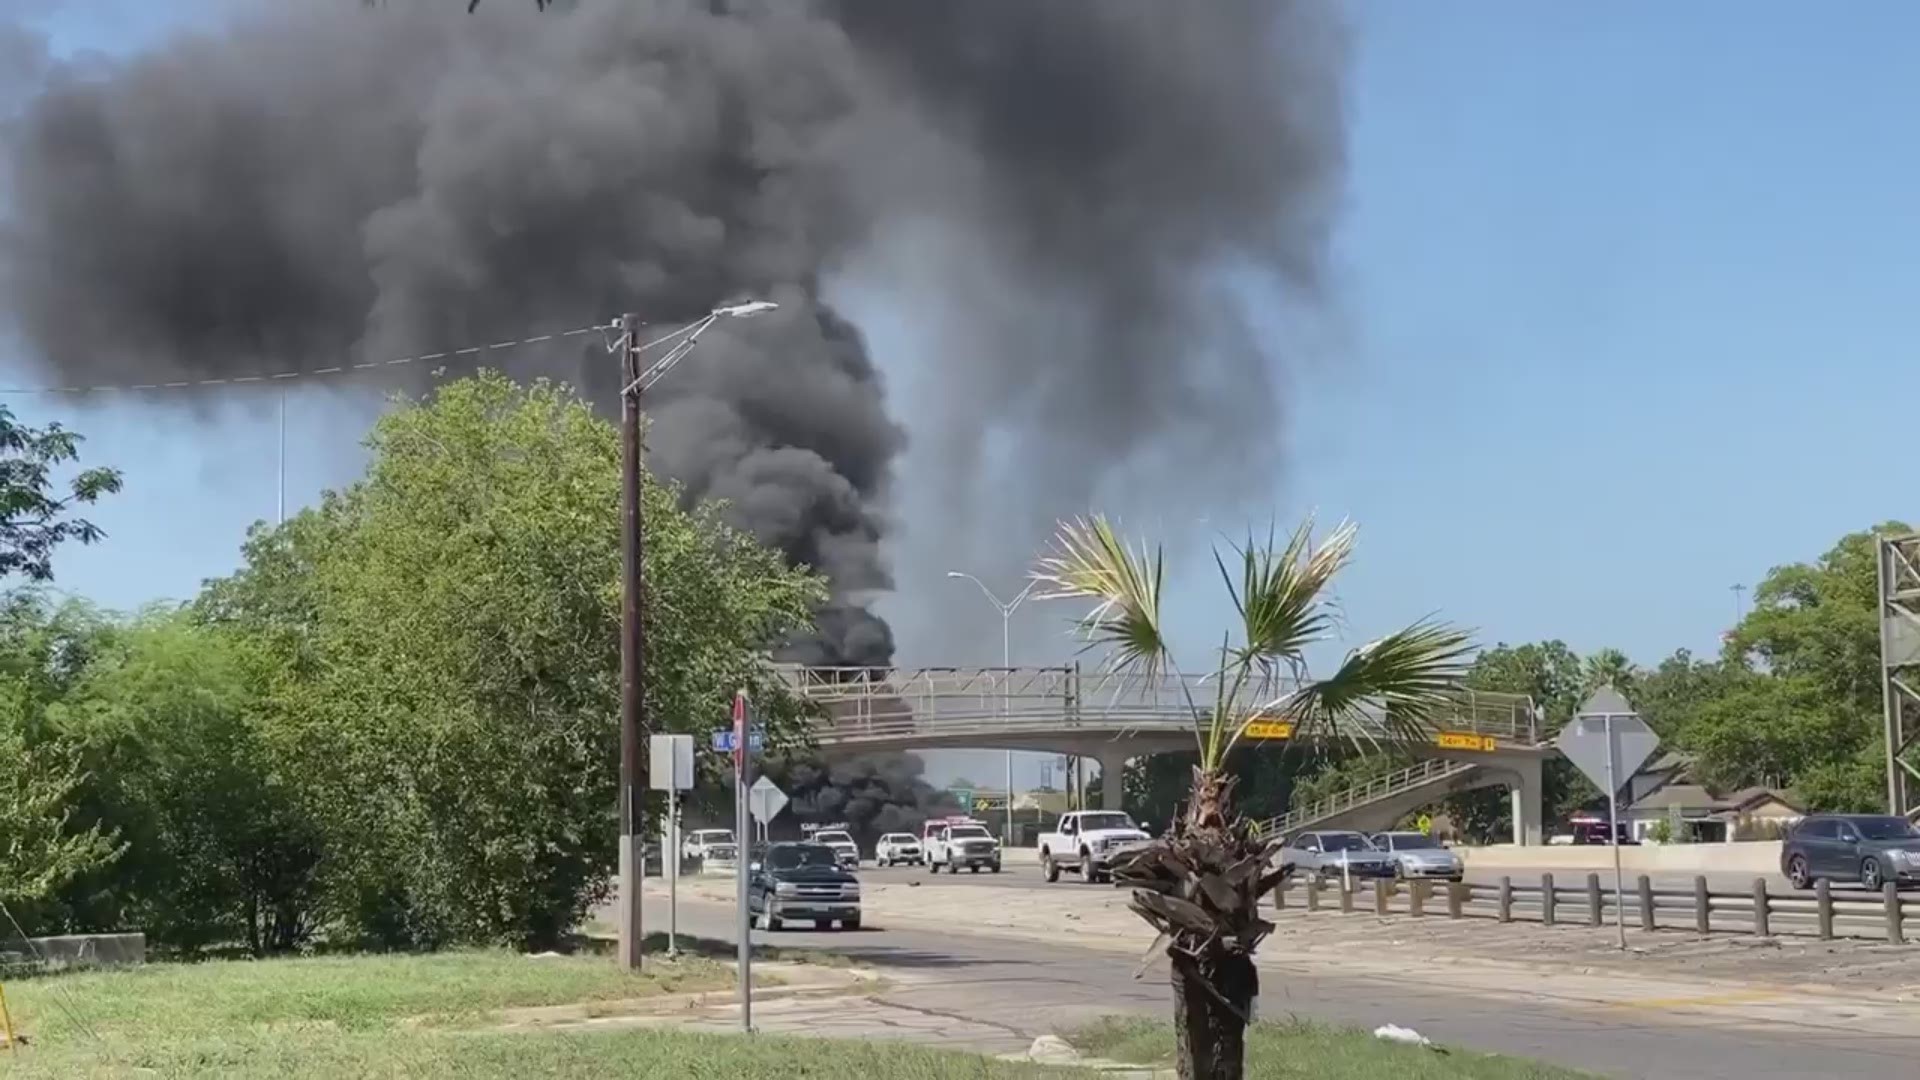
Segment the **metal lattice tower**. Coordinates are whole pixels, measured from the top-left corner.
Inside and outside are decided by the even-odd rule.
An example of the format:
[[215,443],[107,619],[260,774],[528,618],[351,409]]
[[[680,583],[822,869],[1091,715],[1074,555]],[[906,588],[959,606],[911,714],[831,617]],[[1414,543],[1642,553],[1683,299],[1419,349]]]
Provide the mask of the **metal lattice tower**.
[[1878,583],[1889,813],[1913,817],[1918,810],[1914,795],[1920,788],[1920,764],[1914,747],[1920,742],[1920,534],[1897,537],[1881,537],[1878,541]]

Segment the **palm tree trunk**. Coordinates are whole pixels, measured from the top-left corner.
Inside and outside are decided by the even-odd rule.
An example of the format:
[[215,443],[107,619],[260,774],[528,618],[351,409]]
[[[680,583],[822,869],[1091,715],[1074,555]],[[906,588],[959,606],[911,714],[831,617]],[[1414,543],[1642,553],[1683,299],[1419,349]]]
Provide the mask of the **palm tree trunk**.
[[[1196,959],[1176,955],[1171,966],[1171,981],[1175,999],[1176,1061],[1179,1080],[1242,1080],[1244,1074],[1246,1022],[1257,987],[1257,971],[1250,955],[1222,951]],[[1209,984],[1225,997],[1225,1003],[1209,989]]]

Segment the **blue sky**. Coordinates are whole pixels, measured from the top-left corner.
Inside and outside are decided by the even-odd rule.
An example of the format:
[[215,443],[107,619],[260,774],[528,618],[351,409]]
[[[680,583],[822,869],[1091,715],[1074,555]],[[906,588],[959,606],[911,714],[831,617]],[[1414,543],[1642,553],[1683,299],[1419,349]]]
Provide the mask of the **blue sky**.
[[[1350,182],[1338,249],[1339,342],[1299,359],[1286,373],[1289,457],[1276,465],[1270,512],[1284,523],[1310,510],[1363,523],[1360,557],[1340,592],[1357,637],[1436,611],[1478,629],[1487,642],[1563,637],[1581,651],[1612,644],[1649,663],[1680,646],[1709,651],[1734,614],[1733,584],[1753,585],[1771,565],[1816,556],[1841,534],[1890,517],[1920,518],[1910,486],[1880,479],[1915,453],[1905,432],[1920,386],[1911,325],[1920,284],[1920,145],[1911,135],[1920,8],[1894,2],[1849,4],[1842,20],[1808,5],[1742,2],[1563,5],[1512,1],[1469,5],[1367,4],[1355,9]],[[202,577],[230,569],[245,525],[273,513],[275,420],[270,409],[221,414],[210,428],[155,407],[79,413],[24,400],[17,410],[31,421],[59,416],[89,434],[88,458],[124,468],[129,489],[96,515],[113,536],[95,550],[62,553],[60,586],[118,607],[191,592]],[[295,504],[353,476],[364,409],[304,394],[293,408],[288,445],[329,448],[289,459],[289,497]],[[181,18],[165,4],[86,4],[55,12],[61,46],[127,49]],[[1205,643],[1221,623],[1210,563],[1196,558],[1175,580],[1185,637]]]

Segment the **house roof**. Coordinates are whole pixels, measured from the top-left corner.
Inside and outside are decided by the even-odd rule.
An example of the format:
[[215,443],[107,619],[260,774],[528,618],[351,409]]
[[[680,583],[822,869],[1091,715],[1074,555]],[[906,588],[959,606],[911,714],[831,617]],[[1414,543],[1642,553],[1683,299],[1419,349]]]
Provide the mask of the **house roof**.
[[1675,783],[1663,786],[1634,803],[1630,809],[1637,811],[1663,811],[1676,806],[1682,809],[1712,810],[1723,808],[1718,800],[1703,786],[1691,784]]
[[1630,812],[1665,812],[1676,806],[1684,811],[1717,812],[1742,812],[1769,801],[1776,801],[1797,812],[1804,812],[1804,806],[1787,794],[1777,789],[1756,786],[1744,788],[1724,796],[1717,796],[1704,786],[1694,784],[1674,783],[1659,788],[1631,805]]
[[1797,812],[1805,813],[1805,806],[1785,792],[1777,789],[1756,786],[1741,789],[1727,796],[1724,801],[1729,804],[1729,809],[1744,810],[1767,801],[1775,801]]

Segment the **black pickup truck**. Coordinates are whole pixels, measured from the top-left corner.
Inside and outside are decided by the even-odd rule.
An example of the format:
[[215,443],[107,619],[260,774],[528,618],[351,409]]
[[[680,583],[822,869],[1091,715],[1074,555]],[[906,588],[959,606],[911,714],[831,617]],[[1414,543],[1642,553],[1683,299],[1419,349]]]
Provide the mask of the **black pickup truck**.
[[755,925],[771,931],[780,930],[785,921],[811,920],[817,929],[829,929],[836,921],[843,929],[856,930],[861,926],[860,887],[854,874],[840,867],[838,853],[826,845],[808,842],[771,844],[750,867],[748,906]]

